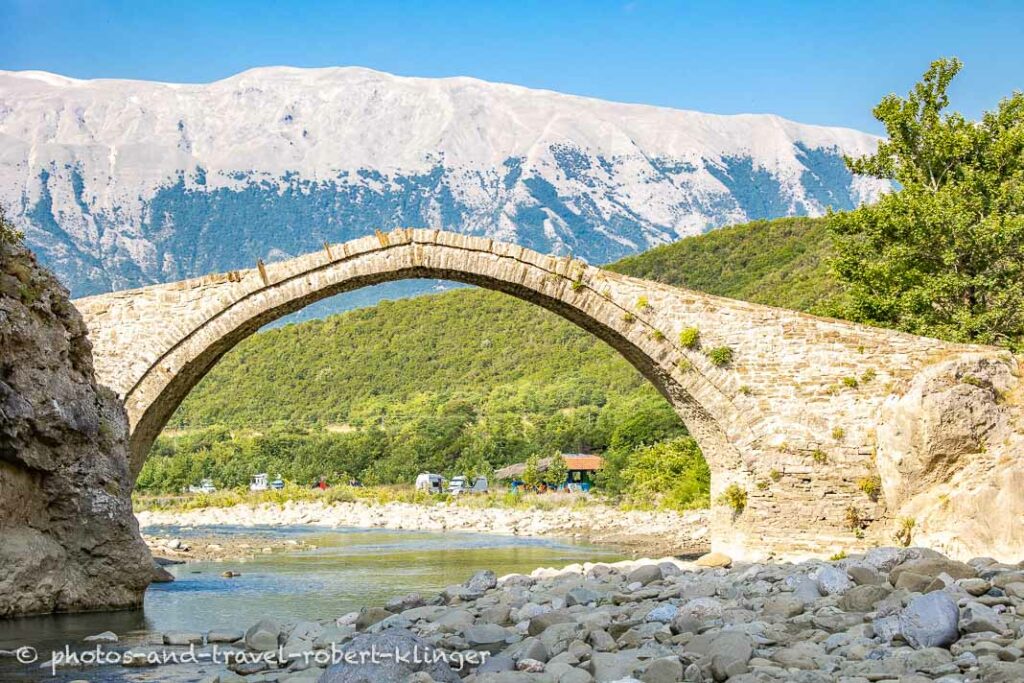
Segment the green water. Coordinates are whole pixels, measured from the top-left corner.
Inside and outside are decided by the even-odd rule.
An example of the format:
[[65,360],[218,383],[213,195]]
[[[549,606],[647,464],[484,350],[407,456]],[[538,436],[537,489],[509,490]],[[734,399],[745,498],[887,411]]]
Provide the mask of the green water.
[[[349,529],[321,529],[306,527],[177,529],[164,527],[145,530],[164,536],[172,535],[185,539],[195,535],[226,534],[285,536],[316,545],[317,549],[260,556],[246,561],[188,563],[167,568],[177,577],[173,583],[151,585],[142,611],[0,620],[0,650],[29,645],[46,654],[67,644],[81,648],[84,636],[110,630],[121,636],[122,647],[143,643],[152,633],[176,630],[244,629],[266,615],[288,622],[303,619],[332,619],[365,605],[383,605],[389,598],[414,591],[427,595],[449,585],[462,582],[479,569],[491,569],[497,574],[528,572],[543,566],[558,567],[580,561],[617,561],[624,558],[614,551],[564,540],[515,537],[473,533],[442,533]],[[189,680],[189,672],[165,667],[146,671],[109,667],[61,672],[56,678],[0,658],[0,681],[64,681],[83,678],[95,682]],[[242,575],[228,580],[220,575],[229,569]]]

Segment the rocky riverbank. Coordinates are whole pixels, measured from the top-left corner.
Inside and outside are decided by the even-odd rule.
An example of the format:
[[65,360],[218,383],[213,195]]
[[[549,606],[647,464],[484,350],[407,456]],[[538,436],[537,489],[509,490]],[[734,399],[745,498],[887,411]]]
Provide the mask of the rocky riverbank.
[[[403,503],[376,504],[361,502],[325,503],[318,501],[301,501],[275,505],[243,505],[227,508],[209,508],[181,511],[144,511],[136,513],[140,526],[214,527],[222,525],[242,527],[312,525],[335,527],[383,528],[427,531],[468,531],[514,535],[571,537],[591,543],[614,546],[631,555],[697,556],[708,548],[708,519],[706,510],[683,513],[626,511],[591,502],[584,506],[562,507],[548,510],[533,508],[479,508],[450,504],[422,505]],[[161,539],[148,538],[154,553],[179,559],[221,559],[248,555],[265,547],[274,548],[276,543],[265,538],[228,540],[212,538],[190,539],[188,552],[168,551]]]
[[[673,559],[575,565],[498,578],[486,570],[435,595],[409,594],[329,620],[286,624],[268,616],[242,632],[169,632],[155,637],[165,651],[178,651],[190,645],[235,654],[237,662],[199,667],[206,683],[396,681],[490,683],[586,683],[596,681],[775,683],[964,682],[1017,683],[1024,678],[1024,568],[980,557],[963,564],[924,548],[879,548],[843,560],[733,565],[728,557],[711,555],[692,563]],[[143,665],[144,649],[132,664]]]

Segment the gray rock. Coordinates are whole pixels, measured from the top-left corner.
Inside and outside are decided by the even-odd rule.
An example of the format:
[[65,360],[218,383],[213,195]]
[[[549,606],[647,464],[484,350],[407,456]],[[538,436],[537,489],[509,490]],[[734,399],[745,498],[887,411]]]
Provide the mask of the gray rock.
[[762,612],[765,616],[788,618],[802,614],[805,610],[806,602],[793,594],[781,594],[768,598],[765,602]]
[[585,666],[597,683],[604,683],[631,678],[636,670],[640,667],[640,661],[634,653],[629,652],[613,653],[595,652],[589,661]]
[[941,557],[931,557],[905,561],[893,568],[889,573],[889,580],[895,587],[902,572],[910,572],[927,577],[931,579],[937,577],[941,574],[947,574],[954,579],[976,578],[977,574],[976,570],[968,564]]
[[889,596],[890,590],[880,585],[865,584],[853,587],[845,593],[839,603],[840,608],[848,612],[871,612],[877,603]]
[[990,632],[1001,633],[1007,630],[1008,626],[1006,620],[990,607],[976,602],[971,602],[962,609],[959,621],[959,629],[961,633],[975,633]]
[[500,654],[488,658],[477,668],[476,673],[478,674],[505,672],[515,670],[515,661],[508,655]]
[[650,565],[642,565],[631,571],[627,576],[627,583],[639,583],[645,586],[655,581],[659,581],[663,578],[661,566],[652,564]]
[[672,656],[656,659],[650,662],[644,671],[640,679],[644,683],[674,683],[682,679],[683,673],[683,667],[681,662],[678,657]]
[[645,615],[644,620],[650,622],[667,623],[671,622],[678,612],[678,608],[670,603],[663,603],[652,609]]
[[894,547],[878,547],[868,550],[864,557],[864,562],[877,570],[881,572],[888,572],[899,563],[902,549]]
[[207,636],[207,642],[212,643],[233,643],[242,640],[246,634],[240,630],[211,630]]
[[482,593],[497,586],[497,578],[493,571],[487,570],[483,570],[477,572],[468,580],[463,584],[465,588],[474,593]]
[[567,592],[565,598],[565,604],[569,607],[576,605],[586,605],[599,602],[602,598],[602,594],[590,589],[583,587],[576,587]]
[[424,606],[425,602],[422,596],[418,593],[413,592],[405,595],[393,598],[386,603],[385,608],[389,611],[395,613],[400,613],[412,609]]
[[548,628],[553,625],[563,623],[569,623],[574,621],[571,615],[561,610],[557,610],[541,614],[529,620],[528,634],[532,636],[536,636],[542,633]]
[[105,631],[105,632],[93,635],[87,636],[83,639],[84,642],[91,643],[115,643],[119,640],[117,635],[110,631]]
[[271,618],[264,618],[247,630],[245,634],[245,644],[249,649],[259,651],[271,651],[278,647],[282,629],[280,623]]
[[903,638],[915,649],[934,647],[947,647],[956,641],[959,636],[958,626],[959,612],[955,601],[945,592],[937,591],[913,599],[899,615],[899,631]]
[[817,582],[802,574],[795,574],[787,577],[784,582],[788,587],[792,588],[792,594],[806,603],[811,603],[823,597],[818,587]]
[[716,680],[724,681],[732,677],[747,673],[749,669],[748,665],[753,653],[753,641],[749,635],[735,631],[723,631],[715,633],[707,633],[696,636],[683,646],[685,651],[697,654],[709,660],[712,672]]
[[172,646],[185,646],[203,643],[203,636],[201,633],[188,631],[172,631],[164,634],[163,639],[164,644]]
[[608,632],[602,629],[595,629],[589,633],[588,640],[593,649],[600,652],[606,652],[613,651],[618,648],[615,641]]
[[846,570],[830,566],[823,566],[818,573],[816,579],[818,590],[824,595],[841,595],[855,586],[847,575]]
[[464,631],[464,637],[471,648],[496,653],[504,647],[505,641],[509,634],[507,630],[500,626],[493,624],[479,624],[481,625],[471,626]]
[[[460,683],[460,677],[440,656],[429,642],[406,631],[396,629],[378,634],[360,634],[339,649],[342,661],[329,667],[320,678],[320,683],[390,683],[404,680],[415,674],[426,673],[437,683]],[[395,653],[399,656],[379,658],[376,662],[368,660],[360,662],[360,653],[372,652]]]
[[358,630],[363,630],[391,616],[392,613],[380,607],[364,607],[359,612],[355,625]]
[[874,567],[866,565],[852,565],[847,568],[847,573],[853,582],[858,585],[879,585],[885,583],[886,579]]

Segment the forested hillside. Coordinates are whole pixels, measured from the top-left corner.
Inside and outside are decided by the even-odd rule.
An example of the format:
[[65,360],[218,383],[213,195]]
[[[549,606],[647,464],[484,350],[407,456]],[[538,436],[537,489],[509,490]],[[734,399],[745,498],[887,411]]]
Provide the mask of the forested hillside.
[[[356,476],[372,483],[407,482],[424,469],[453,473],[469,469],[484,470],[555,451],[603,451],[620,466],[634,449],[679,436],[686,431],[665,400],[610,347],[554,314],[503,294],[473,288],[385,303],[319,320],[265,331],[251,337],[226,356],[187,398],[156,445],[138,483],[141,490],[172,491],[209,476],[220,486],[243,485],[252,472],[268,470],[295,481]],[[812,309],[836,290],[823,265],[829,243],[821,220],[782,219],[736,226],[689,239],[611,265],[612,270],[729,296],[794,308]]]
[[826,263],[832,252],[832,241],[827,231],[825,219],[797,217],[755,222],[724,228],[653,249],[611,264],[607,268],[617,272],[728,297],[803,311],[825,311],[830,300],[838,294],[838,287]]

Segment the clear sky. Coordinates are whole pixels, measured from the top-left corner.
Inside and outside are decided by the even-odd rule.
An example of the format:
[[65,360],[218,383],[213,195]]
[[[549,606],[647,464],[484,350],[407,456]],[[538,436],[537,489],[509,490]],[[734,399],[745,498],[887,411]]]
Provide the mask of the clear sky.
[[953,107],[974,118],[1015,89],[1024,89],[1024,0],[1007,2],[829,1],[776,3],[619,1],[397,2],[383,0],[359,2],[136,0],[93,2],[65,0],[0,0],[0,69],[42,69],[80,78],[111,77],[196,82],[216,80],[255,66],[277,65],[308,66],[358,65],[404,75],[431,76],[463,75],[615,100],[654,104],[719,113],[770,112],[803,122],[848,126],[881,133],[869,110],[887,92],[905,93],[934,57],[956,55],[967,63],[952,92]]

